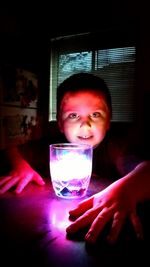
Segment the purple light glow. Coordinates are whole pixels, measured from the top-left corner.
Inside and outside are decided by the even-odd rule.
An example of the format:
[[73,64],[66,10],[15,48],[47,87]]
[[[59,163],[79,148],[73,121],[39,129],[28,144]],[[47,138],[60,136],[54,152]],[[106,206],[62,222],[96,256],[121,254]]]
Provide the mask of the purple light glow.
[[50,222],[51,223],[53,224],[53,227],[60,231],[65,232],[65,230],[69,225],[70,224],[69,217],[69,210],[73,208],[73,206],[75,206],[77,202],[75,200],[70,202],[71,201],[65,200],[53,200],[51,203],[51,207],[49,212]]
[[50,147],[50,167],[51,179],[53,187],[57,196],[65,198],[79,198],[85,196],[86,192],[88,188],[91,176],[92,168],[92,147],[87,145],[71,144],[52,144]]

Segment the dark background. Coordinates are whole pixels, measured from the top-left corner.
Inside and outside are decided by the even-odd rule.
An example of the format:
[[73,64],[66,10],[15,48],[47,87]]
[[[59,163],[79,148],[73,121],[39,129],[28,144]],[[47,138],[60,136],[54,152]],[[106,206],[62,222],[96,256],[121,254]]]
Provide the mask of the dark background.
[[[137,87],[139,115],[138,113],[139,126],[146,137],[149,137],[150,111],[150,70],[149,66],[150,58],[150,33],[148,7],[144,1],[139,4],[134,1],[114,1],[80,2],[70,2],[70,4],[63,2],[37,3],[33,4],[27,2],[14,5],[12,3],[0,8],[0,62],[4,63],[7,62],[34,72],[38,75],[39,83],[39,102],[38,111],[47,121],[48,114],[49,80],[50,48],[50,39],[54,37],[86,32],[108,31],[113,29],[126,30],[127,34],[129,29],[133,27],[136,38],[137,48]],[[119,42],[119,34],[117,37]],[[114,38],[113,33],[111,38]]]

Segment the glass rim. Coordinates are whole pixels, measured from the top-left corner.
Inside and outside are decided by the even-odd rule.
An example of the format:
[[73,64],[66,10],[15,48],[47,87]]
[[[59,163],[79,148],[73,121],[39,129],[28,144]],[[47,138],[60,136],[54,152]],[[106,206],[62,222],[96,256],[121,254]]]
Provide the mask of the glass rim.
[[49,146],[50,148],[65,149],[71,148],[72,149],[92,149],[92,146],[88,144],[71,143],[53,143],[55,144],[50,144]]

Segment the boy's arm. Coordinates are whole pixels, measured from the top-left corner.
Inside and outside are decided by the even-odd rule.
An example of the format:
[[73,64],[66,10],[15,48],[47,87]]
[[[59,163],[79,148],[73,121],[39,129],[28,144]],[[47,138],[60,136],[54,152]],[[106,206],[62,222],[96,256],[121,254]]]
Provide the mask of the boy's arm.
[[104,228],[104,227],[110,220],[112,223],[108,237],[107,237],[109,242],[113,242],[117,239],[127,217],[129,218],[132,224],[138,238],[143,238],[142,226],[136,210],[137,204],[145,201],[150,199],[150,161],[143,161],[136,166],[133,170],[123,177],[113,183],[105,189],[96,194],[80,203],[79,203],[77,207],[69,212],[71,217],[72,216],[77,218],[66,230],[68,234],[73,234],[78,231],[82,228],[91,225],[84,239],[88,242],[94,243]]
[[5,150],[6,158],[12,169],[17,168],[17,166],[22,162],[26,160],[24,159],[19,151],[19,150],[18,146],[12,146],[10,147]]
[[15,192],[18,193],[22,192],[22,191],[29,182],[33,181],[40,185],[41,185],[45,184],[42,178],[31,166],[22,156],[17,146],[13,146],[6,149],[5,153],[6,155],[6,159],[8,162],[9,167],[10,165],[10,170],[7,175],[1,177],[0,182],[0,192],[1,194],[6,192],[7,191],[12,188],[15,188]]
[[139,203],[144,201],[148,199],[150,199],[150,161],[144,161],[140,163],[135,167],[135,168],[124,177],[122,179],[122,186],[127,189],[126,190],[130,196],[134,198],[135,203]]

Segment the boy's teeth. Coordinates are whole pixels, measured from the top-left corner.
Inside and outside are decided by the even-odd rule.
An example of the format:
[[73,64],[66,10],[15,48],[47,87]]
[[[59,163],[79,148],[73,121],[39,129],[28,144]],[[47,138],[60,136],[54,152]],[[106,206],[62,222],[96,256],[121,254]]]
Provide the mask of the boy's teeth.
[[87,135],[83,136],[79,136],[79,138],[84,139],[88,139],[92,137],[90,136],[85,136]]

